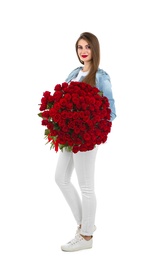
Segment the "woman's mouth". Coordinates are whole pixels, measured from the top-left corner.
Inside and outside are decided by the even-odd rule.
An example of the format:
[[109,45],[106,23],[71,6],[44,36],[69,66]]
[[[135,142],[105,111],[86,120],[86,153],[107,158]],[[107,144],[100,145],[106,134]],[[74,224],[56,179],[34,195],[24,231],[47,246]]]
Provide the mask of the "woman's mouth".
[[85,58],[89,55],[82,55],[83,58]]

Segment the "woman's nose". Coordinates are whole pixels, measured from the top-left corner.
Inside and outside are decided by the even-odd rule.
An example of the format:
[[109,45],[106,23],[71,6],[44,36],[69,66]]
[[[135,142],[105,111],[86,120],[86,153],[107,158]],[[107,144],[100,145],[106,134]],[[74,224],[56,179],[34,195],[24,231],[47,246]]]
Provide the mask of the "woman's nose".
[[84,47],[82,50],[83,53],[86,53],[87,51],[86,47],[85,49]]

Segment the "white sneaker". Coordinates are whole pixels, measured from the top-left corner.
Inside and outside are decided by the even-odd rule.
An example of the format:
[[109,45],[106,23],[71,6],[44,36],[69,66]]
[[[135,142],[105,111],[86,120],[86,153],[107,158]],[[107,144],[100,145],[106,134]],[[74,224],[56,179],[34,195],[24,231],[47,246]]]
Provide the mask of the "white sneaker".
[[[76,235],[81,233],[81,228],[82,227],[78,226],[76,231]],[[94,224],[93,232],[96,231],[96,226]]]
[[80,234],[77,234],[74,239],[69,242],[66,244],[61,246],[61,249],[62,251],[71,252],[87,249],[88,249],[92,248],[93,242],[93,238],[92,238],[89,240],[88,241],[83,238]]

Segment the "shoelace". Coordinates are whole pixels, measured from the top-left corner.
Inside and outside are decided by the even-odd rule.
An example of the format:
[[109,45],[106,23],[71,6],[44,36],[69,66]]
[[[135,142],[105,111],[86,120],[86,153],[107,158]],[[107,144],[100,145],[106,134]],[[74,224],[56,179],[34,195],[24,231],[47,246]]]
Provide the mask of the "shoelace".
[[79,235],[76,235],[74,239],[71,240],[68,244],[74,245],[75,244],[84,239],[83,238],[83,237]]

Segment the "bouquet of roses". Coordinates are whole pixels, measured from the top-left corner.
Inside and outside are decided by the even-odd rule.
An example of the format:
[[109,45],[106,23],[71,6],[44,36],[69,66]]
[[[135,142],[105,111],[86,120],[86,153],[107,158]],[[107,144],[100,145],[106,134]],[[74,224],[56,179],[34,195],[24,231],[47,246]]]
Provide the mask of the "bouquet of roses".
[[50,148],[54,148],[57,153],[59,147],[62,151],[64,148],[74,153],[87,151],[94,149],[96,145],[99,145],[106,142],[108,134],[111,130],[112,123],[110,121],[110,105],[108,100],[99,89],[88,84],[83,82],[73,82],[67,83],[65,82],[61,84],[57,84],[54,88],[54,92],[52,95],[50,91],[45,91],[41,100],[40,109],[39,107],[40,113],[38,114],[42,119],[41,124],[46,127],[45,132],[45,139],[47,139],[47,143],[50,143]]

